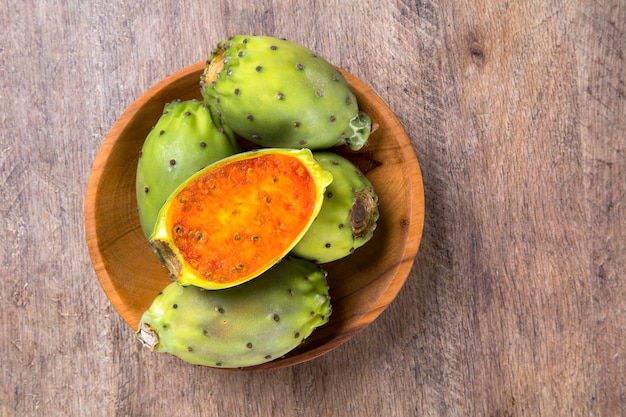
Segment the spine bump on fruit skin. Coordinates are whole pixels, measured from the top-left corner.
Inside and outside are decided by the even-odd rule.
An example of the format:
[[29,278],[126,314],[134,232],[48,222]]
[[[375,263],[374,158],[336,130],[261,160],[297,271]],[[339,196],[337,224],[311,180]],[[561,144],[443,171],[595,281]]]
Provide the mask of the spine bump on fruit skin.
[[357,101],[342,73],[321,57],[303,46],[287,40],[263,36],[238,36],[219,42],[208,61],[201,79],[201,91],[205,101],[217,117],[237,134],[258,145],[272,147],[308,148],[314,150],[325,149],[345,144],[354,150],[360,149],[366,142],[371,132],[371,120],[368,114],[359,110]]
[[293,249],[291,254],[321,263],[331,262],[349,255],[369,241],[373,236],[379,217],[378,198],[371,183],[357,167],[347,159],[332,152],[315,152],[314,156],[318,163],[333,176],[333,182],[327,187],[323,204],[317,217],[303,237]]
[[262,364],[281,357],[298,347],[316,328],[326,323],[331,313],[330,297],[325,272],[312,262],[288,257],[254,280],[229,289],[213,291],[200,289],[194,286],[183,286],[176,282],[169,284],[155,299],[150,307],[143,315],[136,335],[144,345],[157,352],[166,352],[192,364],[221,368],[240,368]]
[[147,239],[152,234],[159,211],[173,190],[190,176],[211,163],[241,151],[239,144],[230,130],[215,124],[208,109],[201,100],[178,101],[165,104],[163,113],[145,140],[139,155],[136,177],[136,194],[140,221],[142,230]]

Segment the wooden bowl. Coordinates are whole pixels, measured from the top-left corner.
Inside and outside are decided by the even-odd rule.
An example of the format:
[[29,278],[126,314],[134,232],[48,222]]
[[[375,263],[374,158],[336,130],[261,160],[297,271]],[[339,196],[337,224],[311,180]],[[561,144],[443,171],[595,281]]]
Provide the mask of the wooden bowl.
[[[401,289],[410,271],[420,243],[424,216],[424,200],[422,178],[418,162],[409,138],[397,118],[380,97],[361,81],[342,70],[357,98],[360,108],[368,113],[377,127],[362,150],[354,153],[342,148],[337,151],[348,158],[364,172],[373,185],[379,197],[380,218],[372,240],[344,259],[323,265],[328,275],[333,312],[328,323],[318,329],[299,347],[284,357],[268,363],[245,369],[265,369],[286,367],[310,360],[330,351],[350,339],[380,315]],[[201,61],[172,74],[149,89],[124,111],[104,140],[95,158],[86,191],[84,210],[87,243],[96,274],[105,293],[122,318],[136,331],[143,311],[148,309],[153,299],[170,281],[169,274],[153,254],[141,230],[136,208],[135,177],[139,152],[148,133],[160,117],[165,104],[176,99],[200,99],[199,80],[205,63]]]

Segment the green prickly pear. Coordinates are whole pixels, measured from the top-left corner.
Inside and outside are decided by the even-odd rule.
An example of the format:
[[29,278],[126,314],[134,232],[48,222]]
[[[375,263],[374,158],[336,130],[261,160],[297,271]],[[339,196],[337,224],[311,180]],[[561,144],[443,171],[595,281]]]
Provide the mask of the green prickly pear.
[[164,106],[163,114],[145,139],[138,163],[136,177],[136,193],[140,223],[144,234],[148,239],[153,231],[159,211],[169,196],[182,182],[202,168],[216,161],[241,151],[239,144],[230,130],[216,126],[213,122],[209,111],[201,100],[188,100],[186,101],[174,101]]
[[264,36],[249,36],[239,35],[218,43],[209,59],[201,80],[201,91],[205,101],[218,117],[237,134],[260,146],[273,147],[308,148],[314,150],[325,149],[344,144],[348,144],[352,150],[358,150],[364,145],[371,131],[371,121],[368,114],[359,110],[356,98],[342,73],[321,57],[305,47],[287,40]]
[[292,255],[322,263],[329,262],[340,259],[350,254],[356,249],[362,246],[371,239],[379,217],[378,198],[371,183],[357,167],[347,159],[332,152],[315,152],[314,157],[321,167],[332,174],[333,182],[327,187],[323,204],[317,217],[303,237],[292,250]]
[[279,358],[294,349],[318,327],[327,322],[331,311],[326,272],[310,261],[287,257],[256,279],[232,288],[220,290],[204,290],[195,286],[183,286],[176,282],[169,284],[155,299],[150,307],[142,316],[137,334],[142,343],[154,351],[170,353],[189,363],[213,367],[236,368],[258,365]]

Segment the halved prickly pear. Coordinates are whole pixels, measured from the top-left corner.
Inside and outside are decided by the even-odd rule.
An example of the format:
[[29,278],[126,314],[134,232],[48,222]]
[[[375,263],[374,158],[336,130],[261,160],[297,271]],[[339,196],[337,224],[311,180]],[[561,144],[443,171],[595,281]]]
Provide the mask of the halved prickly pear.
[[155,229],[150,241],[162,257],[164,264],[181,284],[190,284],[209,289],[220,289],[234,286],[254,278],[271,267],[287,254],[306,232],[321,208],[325,190],[333,176],[319,166],[310,150],[270,149],[243,152],[221,160],[207,167],[185,181],[168,199],[160,213]]
[[146,239],[152,234],[159,211],[171,193],[186,179],[199,170],[216,161],[242,151],[231,130],[218,127],[213,123],[208,108],[200,100],[173,101],[164,106],[163,113],[144,141],[137,166],[136,181],[136,193],[140,223]]
[[354,150],[360,149],[366,142],[371,132],[371,120],[368,114],[359,110],[357,100],[341,72],[320,56],[302,45],[283,39],[265,36],[251,36],[237,35],[227,40],[219,42],[209,59],[201,80],[201,91],[205,101],[217,116],[236,133],[254,143],[267,147],[307,148],[317,150],[347,144]]
[[216,291],[207,291],[194,286],[182,286],[176,282],[169,284],[155,299],[148,310],[143,314],[137,333],[139,339],[154,351],[170,353],[189,363],[213,367],[236,368],[257,365],[276,359],[293,350],[318,327],[326,323],[331,313],[331,308],[326,273],[312,262],[293,258],[286,258],[254,280],[232,288]]
[[356,249],[362,246],[371,239],[379,217],[378,198],[371,183],[357,167],[347,159],[331,152],[315,152],[314,157],[321,166],[333,175],[333,182],[327,187],[323,204],[319,214],[306,233],[293,249],[292,253],[296,256],[322,263],[334,261],[349,255]]

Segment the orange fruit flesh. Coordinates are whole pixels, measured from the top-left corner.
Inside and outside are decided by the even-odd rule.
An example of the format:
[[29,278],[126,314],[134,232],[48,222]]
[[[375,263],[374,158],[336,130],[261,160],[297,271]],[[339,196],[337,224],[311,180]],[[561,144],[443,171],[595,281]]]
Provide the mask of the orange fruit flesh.
[[206,280],[216,283],[229,283],[244,280],[276,261],[276,257],[292,244],[309,222],[315,207],[317,194],[315,181],[308,170],[298,158],[279,154],[266,154],[233,162],[198,177],[185,186],[172,203],[170,210],[170,224],[173,241],[187,264]]

